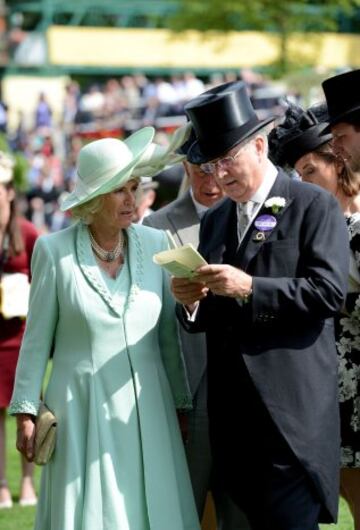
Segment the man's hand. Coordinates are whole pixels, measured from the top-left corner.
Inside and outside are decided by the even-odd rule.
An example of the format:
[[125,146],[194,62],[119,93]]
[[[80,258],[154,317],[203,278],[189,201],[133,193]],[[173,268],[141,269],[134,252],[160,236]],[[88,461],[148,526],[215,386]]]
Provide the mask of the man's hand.
[[209,289],[202,283],[198,283],[197,279],[190,280],[185,278],[177,278],[173,277],[171,281],[171,287],[173,294],[175,298],[179,303],[189,307],[190,313],[195,303],[206,297]]
[[201,267],[195,271],[199,274],[195,279],[204,283],[214,294],[219,295],[237,298],[243,298],[248,296],[252,290],[252,277],[241,270],[235,267],[228,265],[207,265]]
[[34,416],[27,414],[17,414],[17,435],[16,446],[19,452],[23,454],[26,459],[30,462],[34,459],[35,435],[35,429]]

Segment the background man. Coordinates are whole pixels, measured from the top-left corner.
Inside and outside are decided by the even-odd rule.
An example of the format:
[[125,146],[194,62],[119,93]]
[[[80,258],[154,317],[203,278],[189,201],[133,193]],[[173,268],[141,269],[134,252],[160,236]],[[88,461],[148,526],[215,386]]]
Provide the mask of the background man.
[[253,530],[316,530],[319,522],[333,522],[338,514],[339,436],[337,362],[332,316],[341,308],[346,290],[348,265],[348,244],[344,220],[336,200],[318,187],[291,179],[273,166],[267,156],[267,140],[264,128],[267,123],[259,121],[251,105],[244,82],[223,85],[204,93],[184,107],[198,137],[188,150],[188,159],[207,172],[212,172],[228,197],[209,211],[202,220],[199,251],[210,264],[199,269],[197,280],[173,279],[173,290],[177,300],[193,311],[195,301],[200,300],[194,324],[187,319],[179,306],[179,314],[190,331],[206,331],[208,354],[208,404],[211,446],[217,474],[234,500],[245,511]]
[[360,172],[360,94],[359,90],[360,84],[360,70],[356,70],[335,76],[324,81],[322,85],[327,101],[330,125],[333,136],[333,144],[335,149],[347,162],[353,171]]
[[[206,347],[204,334],[191,335],[181,327],[180,336],[187,367],[194,408],[188,415],[188,439],[186,445],[186,452],[195,498],[200,519],[203,515],[207,492],[212,489],[215,502],[219,530],[245,530],[249,528],[244,516],[229,498],[216,488],[216,482],[212,474],[212,465],[208,429],[207,406]],[[196,249],[199,242],[200,219],[206,211],[223,197],[223,192],[216,182],[212,174],[205,173],[195,164],[185,161],[184,168],[189,181],[190,187],[182,196],[144,219],[143,224],[160,229],[169,230],[179,246],[191,242]],[[180,150],[181,154],[186,154],[189,147],[196,140],[193,131],[189,139]]]
[[142,224],[144,220],[147,216],[151,215],[153,211],[152,208],[156,198],[156,190],[160,184],[155,181],[150,177],[141,177],[138,191],[138,195],[136,205],[135,216],[134,221]]

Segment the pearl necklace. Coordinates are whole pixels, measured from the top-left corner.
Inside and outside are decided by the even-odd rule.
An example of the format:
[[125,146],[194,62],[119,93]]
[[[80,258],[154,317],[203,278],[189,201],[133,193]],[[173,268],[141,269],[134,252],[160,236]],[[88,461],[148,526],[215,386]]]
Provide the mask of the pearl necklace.
[[123,255],[125,246],[125,239],[120,231],[119,238],[119,242],[113,250],[109,251],[105,250],[97,243],[89,229],[89,234],[91,246],[94,252],[99,259],[106,262],[113,262],[122,255]]

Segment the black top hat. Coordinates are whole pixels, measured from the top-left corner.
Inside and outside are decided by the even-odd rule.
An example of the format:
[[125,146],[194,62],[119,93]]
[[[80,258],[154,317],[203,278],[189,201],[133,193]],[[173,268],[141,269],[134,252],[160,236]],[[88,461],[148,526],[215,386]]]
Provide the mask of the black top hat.
[[332,139],[332,134],[324,132],[328,125],[328,114],[325,104],[313,107],[307,111],[296,105],[290,104],[286,112],[283,122],[270,131],[268,138],[269,140],[269,156],[274,163],[282,166],[286,164],[293,167],[298,160],[303,156],[315,150]]
[[223,84],[207,91],[195,98],[185,105],[185,111],[192,123],[197,138],[187,151],[187,159],[194,164],[198,164],[212,160],[220,156],[259,130],[272,121],[272,117],[262,121],[259,120],[253,108],[244,82],[240,81]]
[[178,154],[187,155],[189,149],[196,139],[195,133],[193,127],[192,127],[190,131],[190,133],[189,137],[176,151]]
[[342,121],[347,122],[360,121],[360,70],[358,69],[335,76],[325,80],[322,85],[326,97],[328,108],[330,125],[336,124]]

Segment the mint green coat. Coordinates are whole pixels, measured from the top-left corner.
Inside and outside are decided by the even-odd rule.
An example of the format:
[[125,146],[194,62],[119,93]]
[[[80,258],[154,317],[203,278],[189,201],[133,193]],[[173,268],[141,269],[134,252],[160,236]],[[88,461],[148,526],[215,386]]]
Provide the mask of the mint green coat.
[[183,360],[178,344],[173,302],[165,272],[151,261],[153,254],[167,247],[165,233],[135,224],[127,230],[129,277],[123,287],[127,294],[125,303],[110,293],[93,256],[86,227],[79,223],[65,230],[39,238],[34,251],[32,266],[33,272],[29,314],[18,366],[10,412],[37,413],[40,391],[49,355],[53,347],[53,368],[44,400],[58,419],[57,445],[52,459],[43,470],[35,530],[199,530],[175,408],[190,407],[190,394],[185,375]]

